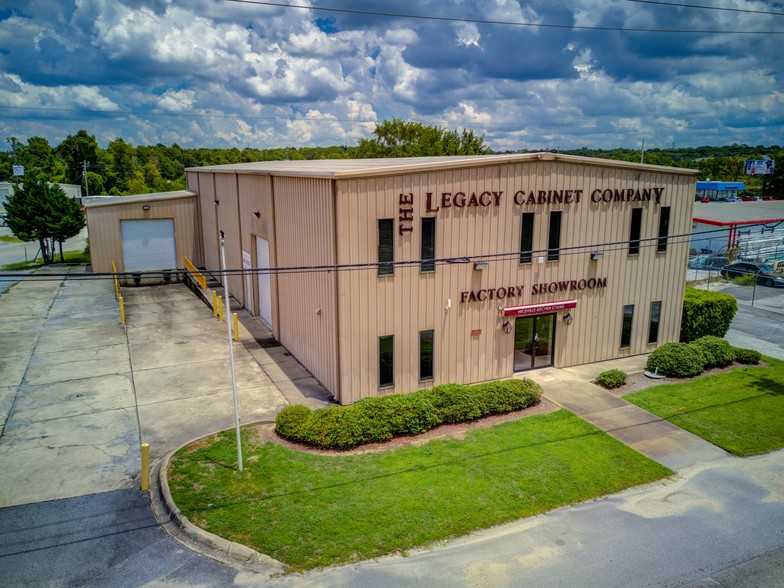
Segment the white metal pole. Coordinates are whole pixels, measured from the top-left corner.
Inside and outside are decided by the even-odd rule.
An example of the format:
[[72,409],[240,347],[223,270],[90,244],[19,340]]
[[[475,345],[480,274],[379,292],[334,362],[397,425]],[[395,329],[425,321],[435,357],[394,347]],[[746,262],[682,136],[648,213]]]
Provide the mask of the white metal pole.
[[223,275],[225,307],[226,305],[225,318],[227,329],[230,358],[231,376],[233,395],[238,461],[238,467],[239,471],[243,471],[243,465],[239,416],[238,399],[233,348],[233,340],[231,322],[231,317],[230,296],[228,286],[228,273],[226,272],[225,247],[225,235],[221,229],[220,234],[221,262],[221,268]]

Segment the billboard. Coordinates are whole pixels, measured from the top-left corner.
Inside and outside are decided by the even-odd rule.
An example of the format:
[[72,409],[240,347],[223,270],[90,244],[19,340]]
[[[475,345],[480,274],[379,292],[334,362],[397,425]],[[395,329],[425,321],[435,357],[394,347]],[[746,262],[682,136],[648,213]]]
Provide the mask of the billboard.
[[745,175],[770,175],[774,174],[774,166],[775,164],[774,160],[769,159],[765,160],[746,160],[745,165]]

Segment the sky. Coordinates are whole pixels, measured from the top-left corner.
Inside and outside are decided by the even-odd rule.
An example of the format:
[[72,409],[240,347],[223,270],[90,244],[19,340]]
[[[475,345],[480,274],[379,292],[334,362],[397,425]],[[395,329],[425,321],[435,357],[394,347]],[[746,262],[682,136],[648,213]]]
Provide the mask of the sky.
[[[670,3],[631,0],[277,0],[267,3],[230,0],[0,0],[0,129],[2,138],[43,136],[53,145],[84,128],[104,147],[118,136],[135,145],[178,144],[183,147],[246,148],[356,145],[361,138],[370,138],[377,122],[395,117],[445,128],[474,130],[494,151],[581,148],[662,148],[729,144],[781,145],[784,126],[784,2],[733,0],[674,0]],[[683,4],[709,6],[726,10],[687,7]]]

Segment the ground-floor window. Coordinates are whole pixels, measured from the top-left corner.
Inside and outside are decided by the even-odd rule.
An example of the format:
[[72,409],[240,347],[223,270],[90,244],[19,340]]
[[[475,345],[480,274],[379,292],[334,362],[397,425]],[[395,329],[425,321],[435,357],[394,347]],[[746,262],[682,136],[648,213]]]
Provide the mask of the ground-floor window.
[[420,367],[420,380],[424,381],[433,379],[433,354],[434,334],[434,330],[426,330],[419,333]]
[[655,301],[651,303],[648,343],[658,343],[658,338],[661,309],[661,301]]
[[634,305],[625,305],[623,308],[623,314],[621,336],[621,348],[630,347],[634,312]]
[[388,336],[383,336],[379,338],[379,387],[389,387],[394,385],[394,336],[390,335]]

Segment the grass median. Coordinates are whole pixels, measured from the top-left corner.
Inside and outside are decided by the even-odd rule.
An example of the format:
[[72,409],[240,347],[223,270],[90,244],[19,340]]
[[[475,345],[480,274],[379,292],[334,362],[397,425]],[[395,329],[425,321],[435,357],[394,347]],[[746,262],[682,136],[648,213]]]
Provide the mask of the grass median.
[[659,386],[625,396],[626,400],[738,456],[748,456],[764,453],[784,447],[784,362],[766,357],[767,367],[745,367],[677,384]]
[[673,472],[636,452],[568,411],[560,410],[469,432],[464,440],[434,440],[423,445],[355,455],[322,455],[289,449],[272,442],[260,443],[250,431],[244,430],[245,471],[238,472],[232,430],[179,450],[170,463],[169,482],[174,502],[193,523],[217,535],[247,545],[298,570],[350,562],[406,550],[611,493],[668,476]]

